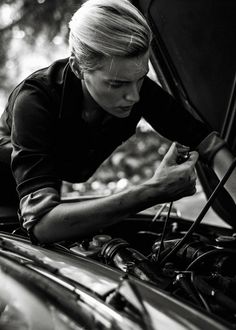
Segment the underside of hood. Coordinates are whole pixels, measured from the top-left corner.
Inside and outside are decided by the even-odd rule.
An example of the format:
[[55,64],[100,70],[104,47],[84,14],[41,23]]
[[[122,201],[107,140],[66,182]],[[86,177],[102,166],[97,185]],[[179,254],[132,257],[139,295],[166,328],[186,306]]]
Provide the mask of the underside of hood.
[[[236,75],[236,44],[235,40],[236,32],[236,2],[232,0],[214,0],[210,1],[198,0],[135,0],[132,2],[142,11],[149,23],[154,34],[151,57],[152,64],[163,87],[176,98],[190,111],[207,123],[213,130],[218,131],[223,139],[225,139],[233,153],[236,154]],[[235,218],[235,205],[228,194],[224,191],[212,207],[229,223],[233,225]],[[200,164],[198,170],[205,191],[208,197],[218,182],[211,169]]]

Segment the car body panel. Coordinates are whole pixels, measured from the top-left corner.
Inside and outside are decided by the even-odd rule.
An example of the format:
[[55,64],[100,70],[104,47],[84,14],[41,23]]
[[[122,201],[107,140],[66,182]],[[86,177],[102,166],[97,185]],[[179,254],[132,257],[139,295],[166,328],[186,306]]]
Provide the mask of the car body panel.
[[[97,307],[101,314],[113,314],[114,319],[119,320],[125,326],[125,318],[129,319],[123,312],[120,317],[108,304],[101,304],[102,297],[117,288],[121,280],[122,273],[108,266],[100,264],[90,258],[84,258],[73,254],[56,246],[49,249],[37,246],[33,246],[27,239],[17,237],[10,234],[0,233],[1,237],[0,258],[0,263],[2,270],[0,275],[6,284],[4,296],[6,297],[9,288],[10,296],[14,297],[7,302],[13,307],[12,299],[15,298],[17,306],[20,300],[23,307],[28,305],[27,299],[33,302],[29,312],[35,314],[35,309],[41,310],[40,314],[44,318],[40,329],[46,329],[43,322],[46,324],[52,324],[48,329],[54,329],[56,323],[52,323],[52,314],[57,316],[58,323],[63,310],[59,309],[55,312],[55,307],[47,296],[50,286],[53,287],[53,284],[61,286],[62,294],[66,288],[78,294],[89,307],[93,306],[95,314]],[[152,329],[162,329],[171,328],[187,330],[188,329],[206,328],[211,329],[228,329],[226,326],[211,318],[200,311],[179,301],[154,287],[137,280],[131,276],[128,281],[134,283],[141,296],[151,323]],[[6,258],[7,254],[10,259],[14,256],[21,266],[28,265],[29,269],[34,271],[45,279],[49,281],[49,289],[44,283],[45,293],[44,303],[42,303],[40,296],[36,298],[32,294],[30,281],[20,284],[16,284],[17,278],[3,265],[2,258]],[[124,282],[121,288],[122,295],[133,304],[139,305],[134,297],[129,285]],[[26,322],[28,314],[24,308],[17,312],[23,314],[18,318],[22,322]],[[69,330],[71,325],[74,321],[63,322],[66,330],[66,323]],[[25,298],[17,299],[16,300],[17,295]],[[57,297],[62,300],[65,295]],[[24,289],[27,291],[27,295],[23,294]],[[29,277],[34,280],[34,274]],[[47,313],[45,306],[50,309]],[[59,270],[55,273],[55,269]],[[59,295],[60,289],[57,291]]]

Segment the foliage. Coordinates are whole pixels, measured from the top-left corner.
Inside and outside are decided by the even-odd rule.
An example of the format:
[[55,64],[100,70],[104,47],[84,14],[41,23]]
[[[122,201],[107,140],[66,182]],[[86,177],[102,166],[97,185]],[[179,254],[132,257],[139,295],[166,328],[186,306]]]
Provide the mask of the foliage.
[[[0,0],[0,44],[5,46],[0,48],[0,78],[1,84],[0,89],[8,91],[15,85],[9,78],[9,68],[8,61],[11,57],[12,45],[12,41],[19,37],[22,43],[28,47],[35,45],[35,44],[42,35],[46,39],[49,46],[57,35],[60,35],[66,44],[68,33],[68,23],[72,15],[81,4],[83,0],[68,0],[64,1],[60,0],[8,0],[6,1]],[[16,62],[15,64],[10,66],[10,69],[18,67]],[[18,57],[22,56],[19,52]]]
[[68,0],[64,1],[60,0],[12,0],[4,1],[0,0],[0,9],[1,15],[8,14],[7,19],[3,20],[2,26],[0,28],[0,32],[1,36],[8,32],[8,37],[12,37],[15,27],[25,32],[25,36],[29,42],[33,43],[38,36],[43,32],[47,35],[49,41],[51,40],[60,32],[66,35],[67,31],[63,30],[68,23],[73,12],[80,6],[83,1],[81,0]]

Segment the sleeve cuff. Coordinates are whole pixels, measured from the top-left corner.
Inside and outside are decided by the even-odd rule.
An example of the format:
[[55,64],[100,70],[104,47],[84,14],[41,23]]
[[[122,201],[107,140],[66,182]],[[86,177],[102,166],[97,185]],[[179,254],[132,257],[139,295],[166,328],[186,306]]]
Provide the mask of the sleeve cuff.
[[23,197],[20,201],[20,211],[23,228],[26,229],[32,242],[32,243],[36,243],[34,236],[32,231],[35,224],[47,213],[60,203],[60,198],[58,193],[56,189],[49,187],[43,188],[38,190]]
[[211,164],[212,161],[216,153],[221,149],[226,146],[226,142],[221,138],[217,132],[212,132],[200,143],[196,149],[199,153],[200,158],[204,163]]

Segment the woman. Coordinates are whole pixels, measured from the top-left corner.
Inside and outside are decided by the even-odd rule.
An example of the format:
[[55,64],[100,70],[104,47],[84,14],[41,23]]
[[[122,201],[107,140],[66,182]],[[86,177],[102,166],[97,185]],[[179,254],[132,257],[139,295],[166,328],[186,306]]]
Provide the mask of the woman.
[[[69,43],[71,54],[69,59],[60,60],[26,78],[12,93],[2,119],[3,136],[12,150],[12,170],[17,186],[17,190],[20,201],[20,210],[23,227],[27,229],[33,242],[46,243],[75,239],[94,233],[100,228],[119,221],[125,216],[156,204],[175,200],[195,193],[195,185],[196,177],[194,167],[197,161],[199,152],[201,158],[215,167],[219,176],[223,176],[227,165],[219,163],[219,153],[225,153],[230,162],[231,156],[222,140],[206,126],[196,120],[159,87],[147,77],[151,32],[146,21],[136,8],[126,0],[89,0],[75,13],[69,25],[70,29]],[[162,162],[151,179],[144,183],[130,188],[123,192],[99,199],[81,202],[65,203],[60,202],[60,187],[62,180],[73,182],[82,182],[87,180],[116,147],[135,133],[135,128],[141,117],[145,118],[157,132],[174,141]],[[182,164],[178,164],[178,157],[190,150],[189,159]],[[186,126],[181,128],[183,121]],[[230,186],[231,191],[236,187]]]

